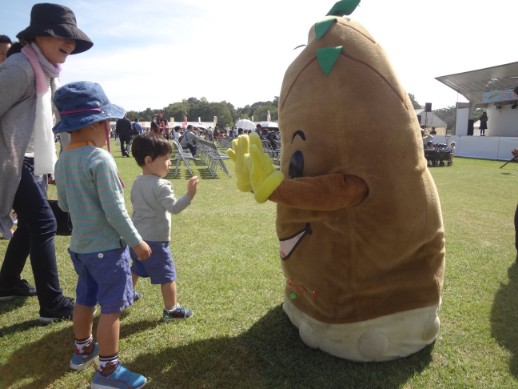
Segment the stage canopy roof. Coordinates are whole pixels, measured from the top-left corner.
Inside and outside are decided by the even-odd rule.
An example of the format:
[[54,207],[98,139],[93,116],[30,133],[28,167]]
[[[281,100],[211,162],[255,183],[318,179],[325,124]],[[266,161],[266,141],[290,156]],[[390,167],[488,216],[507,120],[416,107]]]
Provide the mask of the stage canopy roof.
[[518,62],[517,62],[476,70],[437,77],[436,79],[461,94],[474,106],[506,101],[517,100],[518,96],[513,91],[518,85]]

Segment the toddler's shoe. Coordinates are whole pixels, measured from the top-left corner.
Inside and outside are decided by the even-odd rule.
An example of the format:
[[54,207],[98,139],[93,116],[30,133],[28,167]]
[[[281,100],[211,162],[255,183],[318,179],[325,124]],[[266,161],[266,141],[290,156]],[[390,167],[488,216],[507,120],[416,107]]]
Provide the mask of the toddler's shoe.
[[177,304],[176,308],[170,311],[164,309],[163,312],[163,318],[162,316],[163,321],[168,322],[177,319],[183,319],[191,317],[194,313],[189,309],[178,304]]
[[119,363],[114,371],[110,375],[106,376],[102,375],[98,369],[95,373],[91,385],[92,389],[126,388],[137,389],[141,388],[145,385],[147,381],[145,377],[137,373],[132,372]]
[[141,299],[142,298],[142,294],[140,292],[136,291],[134,291],[134,302],[135,302]]
[[70,368],[77,371],[81,371],[89,366],[97,359],[98,355],[98,345],[96,341],[91,352],[89,353],[80,354],[74,353],[70,361]]

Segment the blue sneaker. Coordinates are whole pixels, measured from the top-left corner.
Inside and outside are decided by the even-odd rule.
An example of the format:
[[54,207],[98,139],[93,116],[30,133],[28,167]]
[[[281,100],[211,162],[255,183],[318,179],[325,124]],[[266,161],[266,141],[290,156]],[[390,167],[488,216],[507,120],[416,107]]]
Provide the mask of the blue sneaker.
[[91,352],[86,354],[80,354],[74,353],[70,361],[70,368],[77,371],[81,371],[89,366],[95,361],[99,354],[97,341],[94,346]]
[[114,371],[108,376],[103,376],[99,370],[95,372],[91,386],[92,389],[102,389],[119,388],[124,389],[128,388],[137,389],[141,388],[145,385],[147,381],[145,377],[137,373],[132,372],[119,363]]
[[169,311],[164,309],[163,312],[162,320],[166,322],[169,322],[178,319],[185,319],[190,317],[193,316],[193,313],[189,308],[181,306],[178,303],[177,305],[173,310]]

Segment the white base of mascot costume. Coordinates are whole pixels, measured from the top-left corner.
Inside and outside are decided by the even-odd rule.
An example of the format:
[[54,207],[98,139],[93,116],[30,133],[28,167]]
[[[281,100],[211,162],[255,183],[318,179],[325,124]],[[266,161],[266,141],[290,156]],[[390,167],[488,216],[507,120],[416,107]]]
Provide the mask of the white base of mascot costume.
[[355,361],[385,361],[405,357],[422,349],[435,340],[441,323],[438,316],[444,273],[444,232],[439,198],[425,158],[419,124],[407,93],[402,87],[382,48],[363,26],[342,15],[350,15],[360,0],[337,2],[328,15],[310,30],[308,44],[286,71],[279,100],[279,125],[282,145],[280,171],[276,170],[256,134],[240,136],[227,152],[235,163],[238,190],[253,193],[258,202],[269,200],[277,203],[277,228],[282,266],[286,279],[284,310],[306,344],[339,357]]

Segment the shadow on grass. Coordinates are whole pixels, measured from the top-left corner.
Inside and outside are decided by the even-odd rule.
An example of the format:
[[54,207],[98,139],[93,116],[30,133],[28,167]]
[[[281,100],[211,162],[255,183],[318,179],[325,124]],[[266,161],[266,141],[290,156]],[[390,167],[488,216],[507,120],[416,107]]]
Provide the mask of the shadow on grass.
[[141,354],[133,361],[135,366],[152,366],[151,370],[144,371],[138,370],[148,377],[151,387],[156,388],[320,388],[397,388],[402,386],[409,378],[425,369],[431,361],[432,345],[409,357],[396,361],[381,363],[354,363],[305,346],[299,338],[297,329],[292,325],[280,305],[269,312],[240,337],[211,339],[155,353]]
[[14,325],[9,326],[0,328],[0,337],[2,337],[10,335],[31,329],[31,328],[41,326],[46,326],[46,324],[39,321],[39,320],[36,319],[28,321],[14,324]]
[[[17,384],[17,387],[24,389],[35,388],[50,388],[62,377],[66,374],[77,374],[68,368],[73,348],[73,337],[72,322],[71,325],[57,331],[50,332],[38,340],[16,350],[11,356],[6,363],[0,366],[0,388],[9,388]],[[158,321],[142,321],[135,323],[121,325],[121,339],[155,327],[161,323]],[[125,364],[130,370],[133,368],[138,371],[137,367],[132,364]],[[91,369],[84,373],[93,375],[95,370]],[[24,323],[19,323],[20,328],[24,328]],[[97,328],[97,323],[94,323],[94,328]],[[30,362],[26,359],[30,355]],[[95,322],[99,321],[97,316]]]
[[[354,363],[305,346],[299,338],[298,331],[290,322],[280,305],[270,311],[241,336],[206,340],[179,347],[169,348],[159,352],[140,353],[132,363],[124,363],[130,369],[144,374],[150,382],[149,388],[315,388],[319,387],[334,388],[400,388],[412,376],[424,370],[431,361],[432,345],[413,355],[396,361],[380,363]],[[77,374],[68,369],[73,339],[71,324],[66,327],[49,333],[36,341],[17,349],[0,368],[0,387],[7,388],[14,386],[25,389],[52,387],[67,374]],[[121,339],[155,328],[160,321],[141,321],[121,325]],[[9,329],[10,332],[34,325],[32,321]],[[93,368],[80,373],[90,376],[93,372]],[[25,359],[31,355],[30,363]]]
[[512,263],[508,270],[509,283],[501,285],[495,296],[491,313],[491,331],[493,338],[495,338],[501,346],[505,347],[511,354],[509,370],[514,377],[518,377],[518,334],[516,330],[516,324],[518,320],[518,264],[513,257]]
[[218,175],[213,176],[209,168],[207,167],[198,167],[198,176],[202,179],[219,179]]
[[[0,301],[0,317],[4,314],[17,309],[25,305],[26,301],[26,300],[31,297],[16,297],[12,299],[5,301]],[[0,328],[0,337],[4,329],[5,328]]]
[[[212,180],[216,179],[220,179],[220,174],[218,171],[214,177],[208,167],[202,165],[200,166],[192,167],[193,174],[204,180],[207,179]],[[165,178],[171,180],[178,180],[182,179],[186,180],[192,177],[190,173],[189,173],[187,169],[180,169],[176,177],[174,174],[174,169],[170,169],[172,170],[167,174]],[[224,175],[224,172],[221,173]]]

